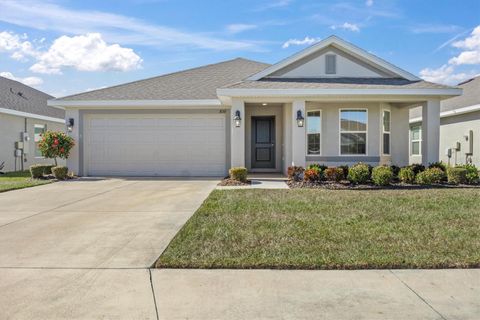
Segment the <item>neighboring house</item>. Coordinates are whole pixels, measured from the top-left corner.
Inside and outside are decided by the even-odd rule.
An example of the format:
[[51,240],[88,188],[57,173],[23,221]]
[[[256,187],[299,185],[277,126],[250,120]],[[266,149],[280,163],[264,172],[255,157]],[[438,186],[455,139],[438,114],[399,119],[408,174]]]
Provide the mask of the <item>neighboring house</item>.
[[47,130],[58,130],[65,131],[64,110],[47,106],[47,100],[54,97],[16,81],[0,77],[0,164],[5,161],[5,166],[2,171],[16,171],[26,169],[31,165],[37,163],[53,162],[43,158],[37,146],[40,138],[40,134]]
[[[480,166],[480,75],[474,78],[463,82],[457,86],[463,89],[463,95],[441,101],[439,159],[444,162],[452,165],[470,163]],[[422,115],[421,108],[413,108],[410,112],[410,163],[422,163],[422,139],[421,135],[422,119]]]
[[440,100],[461,94],[461,89],[427,82],[335,36],[332,36],[274,65],[269,65],[241,58],[126,84],[79,94],[49,101],[49,105],[66,109],[66,119],[75,123],[71,135],[78,141],[68,162],[69,168],[82,175],[211,176],[225,175],[229,167],[246,166],[250,171],[265,172],[285,172],[290,165],[305,166],[311,163],[322,163],[328,165],[352,164],[361,161],[374,165],[381,163],[407,165],[409,161],[409,107],[422,105],[426,118],[422,151],[426,162],[438,161]]

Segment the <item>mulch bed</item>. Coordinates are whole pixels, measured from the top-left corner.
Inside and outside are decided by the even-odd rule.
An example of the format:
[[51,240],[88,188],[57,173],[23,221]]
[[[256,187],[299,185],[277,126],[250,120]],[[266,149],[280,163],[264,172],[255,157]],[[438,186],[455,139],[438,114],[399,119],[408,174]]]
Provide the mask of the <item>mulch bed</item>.
[[217,185],[220,186],[247,186],[251,185],[251,181],[249,180],[245,181],[247,182],[243,182],[236,180],[234,180],[229,178],[225,178]]
[[358,184],[360,185],[353,184],[346,180],[338,182],[328,181],[316,182],[310,182],[289,180],[285,183],[291,188],[294,189],[298,188],[315,189],[347,190],[373,190],[396,189],[421,189],[444,188],[480,188],[480,185],[455,185],[444,183],[446,184],[423,185],[400,183],[394,183],[388,186],[377,186],[373,184]]

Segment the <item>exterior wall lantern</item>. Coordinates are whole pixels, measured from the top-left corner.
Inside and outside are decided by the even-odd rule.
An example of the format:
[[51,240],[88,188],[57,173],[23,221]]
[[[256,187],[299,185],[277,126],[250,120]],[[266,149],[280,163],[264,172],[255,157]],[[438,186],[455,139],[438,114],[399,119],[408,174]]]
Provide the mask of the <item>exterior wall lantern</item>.
[[68,132],[72,132],[73,130],[74,123],[74,119],[73,118],[69,118],[67,122],[67,130]]
[[303,118],[301,110],[298,110],[297,113],[297,117],[296,119],[298,128],[299,127],[303,127],[304,125],[304,116]]
[[235,115],[233,119],[234,121],[235,127],[240,127],[241,125],[241,119],[240,112],[238,109],[235,113]]

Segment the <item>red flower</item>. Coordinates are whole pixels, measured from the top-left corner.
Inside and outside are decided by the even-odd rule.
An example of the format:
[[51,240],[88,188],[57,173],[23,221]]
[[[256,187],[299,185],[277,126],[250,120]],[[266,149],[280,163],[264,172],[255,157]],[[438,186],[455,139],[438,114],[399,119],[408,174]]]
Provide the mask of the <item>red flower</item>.
[[59,140],[57,139],[54,140],[54,145],[58,145],[59,144]]
[[64,153],[62,152],[64,152],[64,148],[62,147],[60,150],[60,152]]

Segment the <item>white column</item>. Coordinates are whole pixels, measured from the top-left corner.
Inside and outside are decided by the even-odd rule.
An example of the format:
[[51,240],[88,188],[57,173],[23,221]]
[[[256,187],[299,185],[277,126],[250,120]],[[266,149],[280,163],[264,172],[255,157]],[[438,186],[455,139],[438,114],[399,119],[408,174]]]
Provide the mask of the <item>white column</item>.
[[291,138],[292,146],[292,165],[306,167],[306,122],[305,120],[303,128],[297,125],[297,113],[300,109],[302,116],[306,119],[305,106],[305,100],[294,100],[292,104],[292,110],[291,114],[292,124],[291,126],[292,130],[292,140]]
[[[229,119],[231,128],[231,167],[245,167],[245,119],[246,121],[245,112],[245,105],[243,100],[236,99],[232,99],[231,118]],[[240,111],[241,122],[240,127],[236,127],[233,118],[235,115],[236,111]]]
[[67,160],[67,166],[69,170],[74,172],[75,174],[79,174],[80,160],[80,154],[79,149],[80,139],[79,124],[80,126],[79,109],[66,109],[65,114],[65,119],[68,124],[69,119],[72,118],[74,119],[74,125],[72,131],[66,133],[75,140],[75,146],[73,147]]
[[439,161],[439,151],[440,129],[440,99],[433,99],[427,101],[422,107],[422,164],[427,165],[431,163]]

